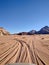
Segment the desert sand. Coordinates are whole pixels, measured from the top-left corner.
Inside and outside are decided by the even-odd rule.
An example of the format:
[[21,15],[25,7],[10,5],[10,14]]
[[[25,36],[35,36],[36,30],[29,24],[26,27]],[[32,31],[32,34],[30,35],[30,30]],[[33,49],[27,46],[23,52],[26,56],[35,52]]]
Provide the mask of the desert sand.
[[0,36],[0,65],[3,65],[13,63],[28,63],[40,65],[49,65],[49,35],[6,35],[4,36]]

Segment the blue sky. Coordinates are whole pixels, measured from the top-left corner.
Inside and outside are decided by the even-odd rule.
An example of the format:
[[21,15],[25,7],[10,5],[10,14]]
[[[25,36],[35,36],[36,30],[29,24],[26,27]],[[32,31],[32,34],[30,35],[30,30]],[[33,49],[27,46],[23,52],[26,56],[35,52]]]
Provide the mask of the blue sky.
[[49,0],[0,0],[0,27],[3,27],[9,31],[9,32],[14,33],[25,31],[29,31],[33,29],[38,30],[42,27],[47,25],[48,27],[49,25]]

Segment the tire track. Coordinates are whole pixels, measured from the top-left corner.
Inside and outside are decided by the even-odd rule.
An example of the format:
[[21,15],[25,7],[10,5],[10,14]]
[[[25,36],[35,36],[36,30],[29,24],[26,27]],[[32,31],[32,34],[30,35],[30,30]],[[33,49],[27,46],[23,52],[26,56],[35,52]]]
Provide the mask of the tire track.
[[16,49],[15,51],[15,48],[13,53],[13,51],[2,59],[1,59],[0,63],[4,63],[4,65],[7,61],[7,60],[11,58],[13,54],[18,50]]
[[15,44],[14,48],[12,48],[7,52],[9,53],[7,53],[0,58],[0,62],[13,52],[17,47]]
[[[14,44],[10,44],[4,47],[4,48],[6,48],[6,50],[0,54],[0,57],[2,54],[6,53],[12,46],[14,46]],[[6,44],[6,43],[5,43]],[[7,48],[6,47],[7,47]],[[4,49],[3,49],[4,50]]]
[[[22,46],[26,47],[26,51],[28,52],[27,55],[28,55],[29,63],[35,63],[33,61],[34,59],[31,51],[30,48],[26,42],[21,40],[15,39],[18,41],[19,41]],[[21,55],[20,56],[22,59]]]
[[[43,65],[48,65],[49,63],[48,61],[46,64],[45,59],[46,58],[42,59],[42,58],[43,57],[41,56],[45,54],[45,58],[46,56],[49,61],[48,57],[49,59],[49,55],[42,51],[38,49],[35,50],[37,50],[36,53],[37,56],[39,60],[40,60]],[[41,55],[41,54],[42,54],[42,55]]]
[[[33,50],[34,50],[35,60],[36,60],[36,64],[39,65],[41,64],[41,65],[47,65],[45,64],[40,57],[38,56],[39,55],[39,52],[38,52],[38,55],[36,50],[37,50],[37,48],[35,48],[35,45],[33,44]],[[36,42],[34,42],[35,44]],[[39,51],[41,51],[39,50]],[[35,37],[34,37],[35,38]],[[38,42],[39,42],[39,41]]]
[[[1,58],[7,54],[8,54],[12,51],[16,44],[15,42],[15,44],[11,46],[8,50],[1,55],[0,54],[0,58]],[[18,44],[17,43],[17,45],[18,45]]]
[[[15,45],[10,49],[8,55],[6,52],[5,56],[1,57],[0,60],[0,64],[3,65],[8,61],[8,59],[10,59],[17,50],[17,47],[20,47],[16,45],[19,43],[15,43]],[[3,63],[2,64],[2,62],[3,62]],[[8,57],[9,57],[9,58],[8,58]]]
[[[30,63],[30,64],[37,64],[37,65],[47,65],[49,63],[48,61],[46,62],[46,60],[44,60],[46,56],[46,59],[49,57],[49,54],[45,52],[42,51],[42,49],[44,48],[42,46],[41,42],[39,42],[39,39],[36,39],[36,36],[35,35],[33,39],[32,38],[28,39],[28,37],[26,39],[28,39],[28,40],[25,40],[20,37],[20,38],[15,38],[15,39],[14,38],[12,40],[14,40],[15,42],[12,44],[11,42],[10,44],[5,43],[5,46],[2,46],[1,49],[4,49],[3,52],[0,53],[0,65],[10,64],[9,63]],[[37,44],[41,45],[40,48],[38,49],[39,46]],[[40,50],[41,47],[43,48]],[[35,38],[36,40],[34,40]],[[6,49],[4,49],[6,47]],[[42,58],[42,56],[44,57]],[[36,44],[36,43],[38,43]],[[45,48],[47,50],[47,49]],[[40,38],[40,37],[39,37]],[[20,39],[21,38],[21,39]],[[40,44],[39,43],[40,43]],[[1,46],[1,45],[0,45]],[[36,45],[37,45],[37,46]],[[44,54],[45,54],[45,55]],[[43,55],[44,55],[44,56]]]

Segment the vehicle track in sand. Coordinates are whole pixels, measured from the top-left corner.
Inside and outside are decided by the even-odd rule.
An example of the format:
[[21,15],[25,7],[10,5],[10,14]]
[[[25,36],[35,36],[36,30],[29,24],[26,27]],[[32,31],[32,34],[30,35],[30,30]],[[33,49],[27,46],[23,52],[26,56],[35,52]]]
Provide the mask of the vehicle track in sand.
[[[34,51],[36,62],[37,65],[49,65],[49,52],[48,54],[49,50],[48,48],[49,44],[49,42],[47,40],[41,40],[41,37],[39,35],[38,39],[35,37],[33,38],[37,40],[35,42],[34,40],[33,46],[34,50],[33,48]],[[46,42],[45,44],[45,41],[48,42],[47,44]]]
[[[13,64],[15,61],[15,63],[18,62],[22,63],[20,62],[25,63],[23,62],[28,63],[35,63],[34,60],[33,52],[32,51],[29,46],[25,41],[17,39],[15,39],[16,41],[16,43],[12,44],[13,45],[9,46],[7,50],[0,54],[0,64],[2,65],[6,64],[11,63],[13,58],[14,58],[13,62],[14,60]],[[5,44],[6,44],[6,43],[5,42]]]
[[[11,41],[7,43],[3,42],[5,43],[2,42],[2,45],[0,42],[0,50],[2,50],[0,53],[0,65],[3,65],[13,63],[27,63],[41,65],[49,65],[49,61],[48,63],[49,57],[49,53],[48,55],[49,49],[47,47],[49,46],[48,41],[47,42],[46,40],[47,44],[43,41],[45,40],[41,40],[42,37],[40,36],[36,37],[38,36],[31,36],[33,37],[30,36],[29,40],[27,36],[25,37],[24,38],[19,36],[21,38],[15,37],[14,38],[10,40]],[[45,52],[48,51],[47,53]],[[6,38],[5,39],[6,41]],[[1,41],[1,40],[0,39],[0,41]],[[12,41],[14,42],[11,42]],[[47,51],[44,51],[45,50]]]

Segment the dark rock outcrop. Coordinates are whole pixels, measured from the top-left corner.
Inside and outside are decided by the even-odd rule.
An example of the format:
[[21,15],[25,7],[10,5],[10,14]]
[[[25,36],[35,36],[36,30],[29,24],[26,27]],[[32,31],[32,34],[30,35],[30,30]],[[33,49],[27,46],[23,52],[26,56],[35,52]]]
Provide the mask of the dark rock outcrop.
[[17,35],[28,35],[28,33],[26,32],[19,32],[21,33],[17,33]]
[[38,32],[36,30],[32,30],[27,33],[31,34],[36,34]]
[[47,26],[46,26],[42,28],[36,33],[41,34],[49,34],[49,27]]

